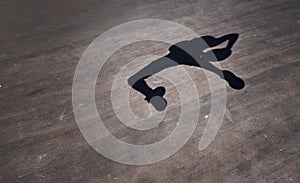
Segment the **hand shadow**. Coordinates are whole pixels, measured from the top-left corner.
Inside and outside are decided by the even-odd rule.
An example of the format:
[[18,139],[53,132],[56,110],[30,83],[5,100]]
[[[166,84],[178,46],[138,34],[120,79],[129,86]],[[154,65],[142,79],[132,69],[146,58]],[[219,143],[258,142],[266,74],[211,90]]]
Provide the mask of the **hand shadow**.
[[[161,111],[165,109],[167,105],[167,101],[163,97],[165,93],[165,88],[161,86],[154,89],[150,88],[147,84],[145,80],[149,77],[167,68],[179,65],[187,65],[191,66],[200,67],[207,70],[217,74],[223,79],[227,81],[230,87],[237,90],[244,88],[245,84],[243,80],[235,75],[235,74],[227,70],[221,70],[210,63],[211,62],[222,61],[229,57],[232,53],[231,49],[234,44],[238,38],[238,34],[228,34],[217,38],[210,36],[204,36],[190,40],[186,41],[179,42],[173,45],[169,49],[170,53],[152,62],[148,65],[132,76],[128,79],[128,83],[130,86],[144,95],[146,101],[154,106],[156,110]],[[226,41],[228,41],[227,46],[223,48],[211,49],[221,44]],[[210,50],[205,52],[206,49]]]

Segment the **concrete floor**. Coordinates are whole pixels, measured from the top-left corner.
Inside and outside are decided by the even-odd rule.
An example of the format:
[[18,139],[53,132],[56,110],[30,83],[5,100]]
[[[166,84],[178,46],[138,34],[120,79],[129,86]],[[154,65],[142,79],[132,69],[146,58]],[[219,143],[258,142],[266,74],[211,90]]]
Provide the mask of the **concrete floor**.
[[[280,0],[264,1],[233,0],[169,1],[128,1],[107,0],[102,2],[94,0],[42,0],[38,1],[28,0],[1,0],[0,5],[0,86],[0,165],[0,182],[179,182],[262,182],[300,182],[300,148],[299,144],[300,94],[299,56],[300,42],[300,1],[296,0],[284,1]],[[238,33],[240,37],[234,46],[232,56],[222,63],[223,67],[235,73],[246,81],[245,89],[237,91],[228,87],[227,106],[225,117],[219,133],[210,146],[203,151],[198,151],[198,144],[206,122],[205,117],[208,113],[210,105],[206,79],[200,69],[187,68],[196,81],[203,104],[198,125],[192,137],[179,152],[165,160],[151,165],[137,166],[124,165],[110,160],[99,154],[83,139],[75,120],[72,105],[72,83],[75,69],[81,55],[89,44],[99,35],[109,29],[125,22],[145,18],[165,19],[180,23],[192,29],[200,35],[220,36],[230,33]],[[171,132],[178,117],[179,105],[169,112],[169,122],[149,133],[143,134],[121,127],[113,113],[107,88],[100,86],[101,79],[98,80],[96,96],[100,114],[108,127],[117,137],[125,141],[138,144],[151,143],[164,137]],[[110,59],[117,64],[107,64],[104,69],[107,70],[105,81],[108,87],[113,77],[124,64],[137,56],[149,53],[164,54],[167,50],[166,45],[154,46],[149,43],[141,43],[121,52]],[[169,88],[167,97],[171,101],[176,99],[177,94],[170,84],[165,81],[160,82]],[[142,95],[136,95],[132,90],[133,101],[142,101]]]

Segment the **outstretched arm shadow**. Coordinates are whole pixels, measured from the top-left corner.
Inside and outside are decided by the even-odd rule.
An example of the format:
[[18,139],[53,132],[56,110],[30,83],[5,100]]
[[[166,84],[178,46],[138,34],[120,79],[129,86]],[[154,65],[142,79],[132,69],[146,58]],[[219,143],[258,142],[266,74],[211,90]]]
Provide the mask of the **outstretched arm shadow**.
[[[238,38],[238,34],[228,34],[221,37],[217,38],[210,36],[205,36],[187,41],[180,42],[173,45],[169,48],[170,53],[152,62],[148,65],[132,76],[128,79],[128,83],[130,86],[144,95],[145,95],[145,100],[150,103],[159,111],[161,111],[165,109],[167,105],[167,101],[162,97],[165,93],[165,87],[158,87],[154,89],[150,88],[147,84],[145,80],[149,77],[165,69],[178,65],[187,65],[191,66],[200,67],[214,73],[218,75],[223,79],[226,80],[231,87],[238,90],[243,88],[245,85],[244,81],[231,72],[226,70],[221,70],[209,62],[222,61],[229,57],[232,53],[231,49],[234,44]],[[211,48],[217,46],[227,41],[228,41],[227,46],[223,48],[213,49]],[[204,52],[207,48],[209,51]]]

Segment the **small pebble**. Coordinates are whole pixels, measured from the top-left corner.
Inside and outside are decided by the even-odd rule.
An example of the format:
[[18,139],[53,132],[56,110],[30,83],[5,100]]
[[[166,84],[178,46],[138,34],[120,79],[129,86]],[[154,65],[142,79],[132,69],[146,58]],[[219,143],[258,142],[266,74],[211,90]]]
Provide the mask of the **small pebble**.
[[205,115],[205,119],[206,119],[210,116],[207,115]]

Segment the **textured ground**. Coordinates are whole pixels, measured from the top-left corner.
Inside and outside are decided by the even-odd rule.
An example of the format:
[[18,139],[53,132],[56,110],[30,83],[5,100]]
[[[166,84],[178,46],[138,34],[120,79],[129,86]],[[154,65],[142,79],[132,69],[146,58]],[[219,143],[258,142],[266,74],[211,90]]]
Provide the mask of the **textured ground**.
[[[300,148],[299,144],[300,96],[299,53],[300,45],[300,0],[283,1],[279,0],[264,1],[232,0],[220,1],[216,0],[186,1],[128,1],[107,0],[102,2],[94,0],[42,0],[38,1],[28,0],[1,0],[0,5],[0,117],[0,182],[179,182],[300,182]],[[228,87],[228,93],[226,114],[219,133],[210,146],[204,151],[198,151],[198,143],[204,128],[209,107],[207,82],[204,75],[199,69],[187,68],[196,81],[203,104],[198,125],[192,137],[179,152],[167,159],[156,164],[141,166],[130,166],[114,162],[97,153],[83,138],[74,119],[72,104],[72,81],[76,66],[83,51],[94,39],[106,30],[125,22],[145,18],[154,18],[170,20],[180,23],[192,29],[200,35],[220,36],[229,33],[238,33],[240,37],[234,46],[232,57],[221,63],[223,67],[233,72],[245,80],[246,86],[243,90],[237,91]],[[102,87],[100,78],[98,83],[96,96],[99,111],[109,129],[118,137],[128,142],[139,144],[150,143],[162,138],[171,132],[178,117],[179,108],[176,104],[176,91],[169,82],[152,79],[148,82],[164,84],[168,90],[167,97],[169,101],[174,101],[174,108],[168,112],[167,122],[149,133],[143,134],[123,128],[113,114],[109,98],[109,87]],[[123,65],[137,56],[154,53],[163,55],[167,50],[167,46],[150,43],[137,43],[111,57],[111,64],[107,63],[104,68],[106,76],[104,86],[110,86],[113,77]],[[143,106],[142,96],[131,91],[132,100]]]

